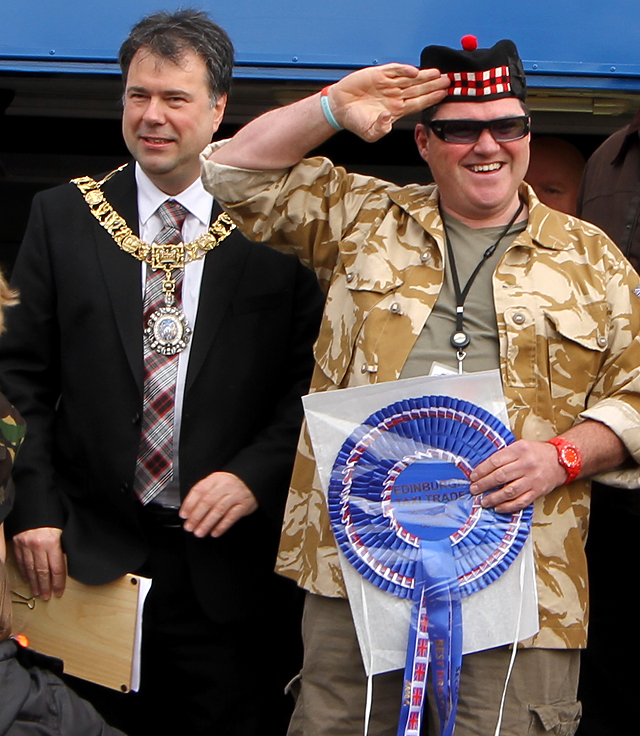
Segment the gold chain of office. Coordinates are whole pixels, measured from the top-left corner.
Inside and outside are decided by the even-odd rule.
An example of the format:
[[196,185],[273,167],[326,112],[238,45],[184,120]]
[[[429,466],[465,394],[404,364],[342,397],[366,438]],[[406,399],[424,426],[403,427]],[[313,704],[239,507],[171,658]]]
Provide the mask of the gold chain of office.
[[126,164],[111,172],[99,182],[87,176],[71,180],[82,194],[92,214],[123,251],[156,270],[162,269],[165,273],[162,285],[165,306],[158,309],[152,314],[144,332],[151,348],[160,354],[171,356],[185,349],[191,332],[183,312],[174,306],[176,281],[172,273],[175,269],[183,269],[186,263],[200,259],[227,238],[236,226],[226,213],[222,213],[211,225],[208,231],[192,242],[173,244],[147,244],[135,235],[124,220],[113,208],[106,198],[101,188],[110,178],[125,168]]
[[154,269],[163,269],[168,274],[173,268],[183,268],[186,262],[199,259],[222,242],[237,227],[226,213],[221,214],[211,225],[208,231],[197,239],[189,243],[167,244],[147,244],[133,233],[124,219],[113,208],[106,198],[101,188],[111,177],[125,168],[128,163],[111,172],[99,182],[87,176],[71,180],[81,192],[93,215],[104,229],[108,232],[122,250],[130,254],[137,259],[148,264]]

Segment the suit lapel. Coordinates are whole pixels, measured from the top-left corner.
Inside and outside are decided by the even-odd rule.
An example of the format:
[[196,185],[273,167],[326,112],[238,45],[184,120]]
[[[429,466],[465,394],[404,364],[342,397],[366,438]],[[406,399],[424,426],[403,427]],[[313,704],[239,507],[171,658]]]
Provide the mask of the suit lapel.
[[[114,314],[117,327],[129,364],[141,393],[143,382],[142,323],[141,267],[139,261],[132,256],[122,251],[114,240],[96,221],[95,238],[99,261],[102,269]],[[130,165],[106,183],[103,188],[106,198],[112,206],[127,222],[133,233],[138,234],[137,190],[135,184],[134,164]]]
[[[201,284],[196,322],[190,356],[185,393],[189,390],[201,369],[213,343],[233,297],[250,251],[251,245],[238,230],[234,229],[226,239],[206,256]],[[214,202],[212,220],[218,217],[222,211],[218,203]]]

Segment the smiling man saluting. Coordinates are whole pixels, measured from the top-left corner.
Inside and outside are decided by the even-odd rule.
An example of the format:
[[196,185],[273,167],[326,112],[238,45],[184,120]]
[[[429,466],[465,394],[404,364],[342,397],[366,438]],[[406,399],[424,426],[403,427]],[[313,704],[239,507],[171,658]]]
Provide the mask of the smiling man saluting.
[[[576,700],[579,648],[586,644],[587,599],[584,545],[588,525],[590,476],[626,464],[613,474],[619,483],[638,484],[640,451],[640,287],[638,278],[610,241],[596,228],[543,206],[523,180],[528,164],[529,124],[523,68],[514,44],[503,40],[490,49],[476,49],[475,38],[465,37],[463,51],[433,45],[423,50],[420,69],[398,63],[354,72],[316,95],[258,118],[225,144],[208,147],[203,157],[203,180],[246,235],[297,249],[300,258],[313,267],[328,293],[311,390],[320,391],[428,374],[436,362],[457,373],[500,368],[512,431],[519,439],[474,469],[471,489],[487,507],[510,512],[535,503],[533,534],[538,576],[540,631],[517,656],[508,691],[501,734],[572,734],[578,726],[580,707]],[[325,503],[307,441],[300,446],[287,508],[278,569],[308,591],[304,622],[305,656],[300,697],[290,734],[362,734],[367,688]],[[301,160],[307,152],[343,127],[371,142],[385,135],[399,117],[423,110],[415,135],[418,149],[434,174],[435,186],[398,186],[377,179],[350,174],[321,158]],[[510,653],[503,647],[463,657],[455,736],[494,734]],[[401,700],[402,672],[375,676],[369,735],[394,732]],[[438,718],[431,702],[430,720]]]

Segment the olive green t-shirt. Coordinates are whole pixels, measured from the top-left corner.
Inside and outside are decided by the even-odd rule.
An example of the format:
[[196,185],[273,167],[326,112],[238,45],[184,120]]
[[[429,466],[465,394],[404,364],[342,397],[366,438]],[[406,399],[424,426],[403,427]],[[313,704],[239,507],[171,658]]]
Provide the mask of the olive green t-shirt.
[[[503,254],[519,233],[526,229],[526,219],[513,225],[501,240],[493,254],[485,262],[475,278],[464,303],[464,330],[472,339],[465,350],[466,356],[463,362],[463,369],[465,373],[499,368],[499,348],[492,282],[493,273]],[[443,286],[433,309],[406,362],[400,377],[405,378],[429,375],[434,362],[458,372],[457,354],[450,341],[451,336],[456,330],[456,299],[448,253],[445,253],[445,276]],[[486,251],[501,234],[505,226],[474,229],[456,219],[447,213],[443,213],[443,220],[449,236],[457,268],[461,292]]]

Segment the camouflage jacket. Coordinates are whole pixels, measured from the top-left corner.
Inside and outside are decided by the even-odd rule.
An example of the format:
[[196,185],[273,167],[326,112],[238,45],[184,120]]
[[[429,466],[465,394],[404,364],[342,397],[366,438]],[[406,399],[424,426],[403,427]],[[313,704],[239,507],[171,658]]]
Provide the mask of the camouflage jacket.
[[2,394],[0,394],[0,524],[2,524],[11,509],[13,501],[13,485],[11,481],[11,472],[16,453],[25,435],[25,423],[21,416]]
[[[325,313],[315,350],[316,362],[311,391],[323,391],[396,379],[428,317],[443,283],[444,244],[436,186],[397,186],[376,179],[349,174],[322,158],[307,159],[287,171],[249,172],[204,161],[211,148],[203,154],[203,181],[248,237],[293,250],[316,272],[327,293]],[[522,191],[529,204],[529,224],[508,249],[492,275],[504,391],[513,432],[518,438],[545,440],[563,432],[585,417],[604,422],[623,440],[632,457],[627,470],[617,472],[618,482],[640,486],[640,338],[639,278],[611,241],[597,228],[543,206],[525,184]],[[536,501],[533,534],[539,595],[541,631],[530,644],[537,647],[572,648],[585,646],[588,599],[585,552],[591,483],[581,479]],[[313,593],[337,597],[345,594],[338,556],[306,431],[302,433],[284,523],[277,570]]]

